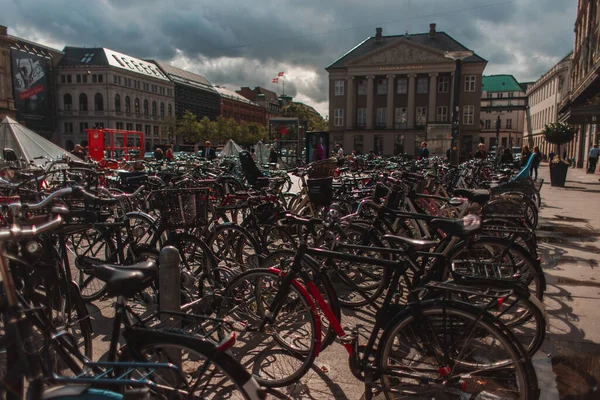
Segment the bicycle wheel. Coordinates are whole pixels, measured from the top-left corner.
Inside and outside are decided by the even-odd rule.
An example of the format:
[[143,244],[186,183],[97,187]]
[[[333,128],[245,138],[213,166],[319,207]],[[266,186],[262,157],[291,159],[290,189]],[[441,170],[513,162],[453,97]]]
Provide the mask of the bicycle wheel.
[[261,253],[260,247],[256,241],[246,229],[230,223],[218,225],[211,233],[207,242],[208,247],[212,252],[219,268],[226,268],[236,273],[240,273],[246,270],[248,265],[256,265],[257,263],[252,259]]
[[505,399],[536,400],[537,380],[532,380],[533,367],[530,360],[523,356],[523,349],[511,342],[511,338],[503,333],[491,320],[491,316],[470,311],[472,306],[439,301],[427,301],[419,304],[418,311],[409,309],[396,316],[386,329],[382,337],[377,363],[384,392],[387,399],[419,398],[423,399],[438,398]]
[[[326,302],[329,306],[337,320],[340,321],[342,317],[340,303],[339,299],[332,283],[326,273],[320,273],[321,267],[312,257],[306,256],[302,259],[303,267],[303,271],[308,273]],[[289,250],[281,250],[270,254],[263,260],[261,267],[267,269],[273,267],[285,272],[289,271],[293,263],[295,256],[295,251]],[[329,321],[324,314],[322,309],[319,306],[318,311],[321,323],[321,352],[336,340],[337,335],[334,329],[330,325]],[[298,280],[303,281],[300,277]]]
[[[169,399],[182,397],[188,399],[264,399],[264,392],[246,370],[231,355],[224,351],[220,351],[215,343],[209,340],[170,332],[141,329],[132,329],[125,332],[127,344],[120,358],[120,362],[136,362],[151,363],[148,367],[138,367],[132,378],[144,378],[152,382],[148,387],[158,398]],[[153,363],[170,363],[181,368],[178,370],[152,367]]]
[[297,248],[296,241],[290,233],[285,228],[277,226],[266,226],[263,231],[264,241],[266,245],[266,249],[269,254],[275,251],[287,249],[293,249]]
[[[260,384],[269,387],[280,387],[290,385],[301,379],[311,366],[318,352],[317,341],[320,327],[313,302],[301,286],[291,285],[280,309],[268,323],[265,315],[278,291],[282,290],[281,285],[283,278],[274,272],[262,269],[256,269],[245,272],[233,280],[227,287],[218,316],[243,329],[239,329],[237,343],[231,350],[233,354],[243,365],[247,366]],[[223,327],[223,334],[232,329],[226,323]]]

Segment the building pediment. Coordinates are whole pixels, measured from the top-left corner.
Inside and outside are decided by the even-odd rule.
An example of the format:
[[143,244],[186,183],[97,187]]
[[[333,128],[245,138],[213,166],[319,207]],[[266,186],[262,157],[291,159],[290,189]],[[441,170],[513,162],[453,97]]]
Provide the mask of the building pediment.
[[441,51],[411,42],[406,39],[401,39],[396,42],[371,52],[348,64],[348,66],[378,66],[390,64],[396,65],[421,63],[429,63],[450,62]]

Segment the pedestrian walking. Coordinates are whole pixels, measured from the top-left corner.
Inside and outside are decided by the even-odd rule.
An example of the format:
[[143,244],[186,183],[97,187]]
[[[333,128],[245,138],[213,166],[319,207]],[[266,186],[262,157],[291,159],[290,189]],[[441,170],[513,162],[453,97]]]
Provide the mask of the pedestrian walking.
[[171,147],[168,147],[165,152],[165,158],[167,162],[171,162],[173,159],[173,151]]
[[531,155],[531,157],[533,157],[529,172],[531,177],[535,175],[534,180],[537,180],[538,174],[538,170],[541,159],[541,154],[538,147],[536,146],[535,146]]
[[420,155],[419,154],[420,159],[425,159],[429,158],[430,153],[428,149],[427,144],[426,142],[422,142],[421,146]]
[[478,146],[478,150],[473,157],[474,159],[478,159],[485,160],[487,157],[487,153],[485,150],[485,146],[483,143],[479,143]]
[[528,146],[524,145],[522,148],[521,159],[521,165],[522,167],[526,165],[532,153],[531,152]]
[[162,149],[157,147],[154,152],[154,157],[156,161],[162,161],[164,156],[163,153]]
[[588,169],[587,173],[595,173],[599,155],[600,155],[600,149],[598,144],[595,144],[592,149],[590,149],[588,160],[589,166],[588,164]]

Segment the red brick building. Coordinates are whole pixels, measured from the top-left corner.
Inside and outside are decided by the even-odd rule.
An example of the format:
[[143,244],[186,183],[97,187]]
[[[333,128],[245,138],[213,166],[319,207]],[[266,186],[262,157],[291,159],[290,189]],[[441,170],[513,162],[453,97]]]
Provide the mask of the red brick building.
[[236,122],[240,123],[244,122],[249,123],[253,122],[265,125],[267,124],[266,110],[258,104],[231,90],[217,86],[215,88],[218,92],[220,96],[220,115],[227,118],[233,118]]
[[252,89],[249,87],[241,87],[241,89],[235,92],[254,102],[265,109],[267,114],[266,116],[266,120],[273,118],[281,117],[283,115],[282,110],[283,105],[278,95],[274,92],[259,86],[257,86]]

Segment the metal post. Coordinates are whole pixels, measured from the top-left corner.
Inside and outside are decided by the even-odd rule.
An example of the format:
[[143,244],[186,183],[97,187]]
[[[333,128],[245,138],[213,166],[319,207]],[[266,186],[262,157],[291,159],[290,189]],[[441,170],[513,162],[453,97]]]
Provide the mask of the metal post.
[[458,154],[458,147],[460,127],[460,100],[461,78],[462,60],[456,58],[455,63],[454,81],[453,100],[453,110],[452,127],[451,140],[450,161],[451,165],[458,165],[459,161]]
[[[160,251],[159,262],[159,310],[161,313],[171,311],[179,312],[181,310],[180,285],[180,257],[179,252],[174,246],[166,246]],[[169,362],[181,367],[181,353],[168,351]],[[166,322],[170,325],[178,325],[177,319],[167,314],[160,314],[161,320]]]
[[501,121],[500,116],[498,116],[496,122],[496,152],[497,156],[501,156],[500,151],[500,131]]

